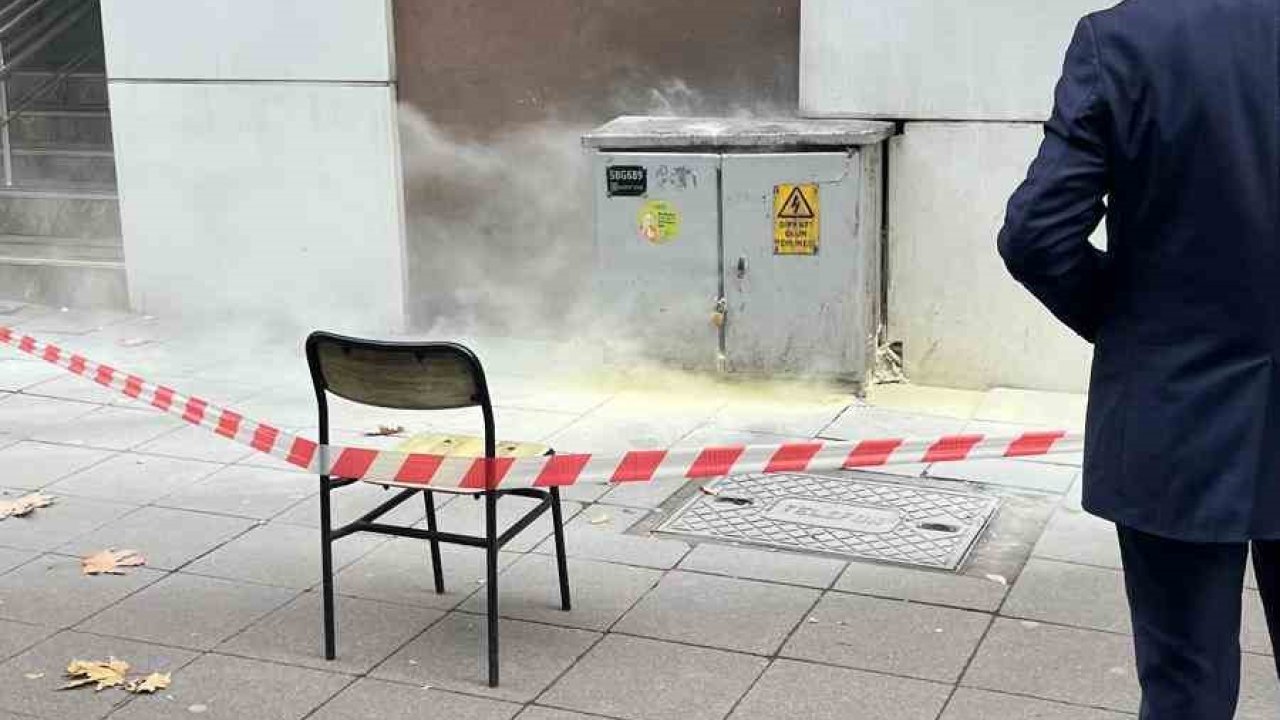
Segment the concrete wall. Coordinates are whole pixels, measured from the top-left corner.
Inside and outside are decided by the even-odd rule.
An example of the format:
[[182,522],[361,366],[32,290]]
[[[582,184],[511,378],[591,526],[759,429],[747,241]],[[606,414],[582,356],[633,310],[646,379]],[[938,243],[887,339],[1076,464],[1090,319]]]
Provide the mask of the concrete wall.
[[501,0],[395,0],[395,22],[401,97],[446,127],[479,134],[546,120],[594,125],[619,114],[666,110],[677,114],[715,114],[746,110],[792,114],[796,106],[798,75],[800,0],[541,0],[532,3]]
[[403,220],[389,5],[377,0],[328,0],[322,13],[304,0],[230,0],[173,3],[166,0],[103,0],[103,20],[127,270],[132,304],[141,311],[198,314],[246,314],[304,324],[399,328],[404,318]]
[[906,121],[903,135],[892,142],[890,154],[889,260],[889,337],[904,343],[907,372],[914,382],[972,388],[1003,386],[1079,391],[1087,385],[1090,348],[1058,323],[1006,275],[995,246],[1008,198],[1023,177],[1043,135],[1040,124],[1048,115],[1065,48],[1081,15],[1115,4],[1109,0],[988,0],[968,4],[939,0],[806,0],[803,8],[800,101],[802,114],[824,117],[879,117]]

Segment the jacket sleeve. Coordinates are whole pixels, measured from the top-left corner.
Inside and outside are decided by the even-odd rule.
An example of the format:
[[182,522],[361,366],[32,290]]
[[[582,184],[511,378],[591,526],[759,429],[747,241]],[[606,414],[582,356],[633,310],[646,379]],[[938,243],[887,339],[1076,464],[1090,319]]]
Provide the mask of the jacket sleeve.
[[1107,152],[1104,128],[1105,106],[1100,91],[1100,66],[1096,39],[1088,17],[1080,22],[1067,52],[1063,74],[1057,86],[1054,111],[1045,126],[1045,137],[1026,179],[1008,203],[1005,225],[998,239],[999,251],[1010,273],[1061,321],[1091,343],[1095,339],[1104,309],[1107,255],[1093,247],[1088,240],[1105,213],[1104,197],[1107,193]]

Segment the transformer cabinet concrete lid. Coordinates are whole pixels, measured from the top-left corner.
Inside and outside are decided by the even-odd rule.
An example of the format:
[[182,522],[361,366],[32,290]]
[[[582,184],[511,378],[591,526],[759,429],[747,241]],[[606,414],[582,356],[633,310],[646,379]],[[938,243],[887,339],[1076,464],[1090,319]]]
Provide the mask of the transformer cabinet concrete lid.
[[861,120],[833,120],[792,118],[772,119],[622,116],[585,135],[582,142],[585,147],[603,150],[753,148],[843,148],[881,143],[896,131],[893,123]]

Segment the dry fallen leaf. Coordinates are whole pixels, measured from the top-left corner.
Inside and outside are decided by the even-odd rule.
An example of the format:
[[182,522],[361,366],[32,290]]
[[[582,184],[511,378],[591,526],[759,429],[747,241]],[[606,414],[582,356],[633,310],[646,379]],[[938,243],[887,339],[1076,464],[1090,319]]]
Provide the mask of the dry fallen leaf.
[[138,694],[148,694],[163,690],[169,687],[171,683],[171,676],[167,673],[153,673],[143,678],[137,678],[131,681],[125,686],[125,690],[131,693]]
[[0,521],[10,517],[20,517],[28,515],[37,509],[47,507],[53,504],[55,499],[40,493],[33,493],[11,501],[0,500]]
[[405,430],[403,426],[397,426],[379,425],[377,430],[364,433],[368,437],[383,437],[398,436],[403,434]]
[[120,568],[141,566],[146,564],[146,559],[137,550],[123,550],[107,549],[81,558],[82,570],[85,575],[112,574],[120,575],[127,574]]
[[128,663],[111,657],[108,661],[87,661],[73,660],[66,669],[66,675],[73,680],[63,685],[61,689],[71,689],[96,683],[95,691],[99,691],[124,684],[126,674],[130,667]]

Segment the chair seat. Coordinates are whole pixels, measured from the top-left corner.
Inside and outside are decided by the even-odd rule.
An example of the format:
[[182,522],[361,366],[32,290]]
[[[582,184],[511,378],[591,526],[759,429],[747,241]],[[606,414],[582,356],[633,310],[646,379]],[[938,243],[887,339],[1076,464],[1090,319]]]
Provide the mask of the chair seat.
[[[415,435],[396,445],[393,449],[398,452],[427,454],[454,457],[483,457],[485,452],[484,439],[476,436],[423,433]],[[497,441],[495,449],[498,457],[509,458],[525,458],[542,457],[552,453],[552,448],[544,444],[515,441]],[[439,492],[461,494],[476,494],[481,491],[469,489],[433,488]],[[374,484],[383,484],[370,480]]]

